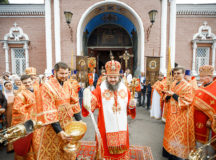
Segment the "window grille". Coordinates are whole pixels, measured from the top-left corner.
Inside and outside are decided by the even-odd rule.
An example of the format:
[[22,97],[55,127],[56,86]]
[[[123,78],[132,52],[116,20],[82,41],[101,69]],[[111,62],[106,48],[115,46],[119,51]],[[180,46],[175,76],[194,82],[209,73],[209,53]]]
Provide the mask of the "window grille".
[[199,72],[199,67],[205,65],[209,65],[209,56],[210,48],[208,47],[198,47],[196,51],[196,70],[198,74]]
[[22,75],[24,73],[26,66],[25,54],[25,50],[22,48],[12,48],[12,57],[11,55],[12,59],[12,72],[13,74]]

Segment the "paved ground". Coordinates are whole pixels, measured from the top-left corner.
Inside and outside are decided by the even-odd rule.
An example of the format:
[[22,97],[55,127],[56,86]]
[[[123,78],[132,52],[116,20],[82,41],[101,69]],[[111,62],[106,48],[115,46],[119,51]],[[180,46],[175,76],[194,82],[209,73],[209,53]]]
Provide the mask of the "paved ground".
[[[141,107],[137,107],[137,115],[135,120],[132,120],[130,117],[128,121],[129,125],[129,128],[130,144],[133,144],[147,146],[151,147],[154,159],[155,160],[167,160],[161,156],[161,154],[163,135],[164,123],[158,120],[151,119],[149,115],[149,111],[148,111]],[[89,116],[88,118],[83,118],[83,121],[87,122],[88,128],[87,132],[83,140],[91,140],[93,141],[95,136],[94,134],[94,130],[92,122]],[[4,149],[0,151],[0,160],[13,160],[13,153],[8,153],[7,154],[5,149]],[[97,111],[95,114],[95,119],[97,116]]]

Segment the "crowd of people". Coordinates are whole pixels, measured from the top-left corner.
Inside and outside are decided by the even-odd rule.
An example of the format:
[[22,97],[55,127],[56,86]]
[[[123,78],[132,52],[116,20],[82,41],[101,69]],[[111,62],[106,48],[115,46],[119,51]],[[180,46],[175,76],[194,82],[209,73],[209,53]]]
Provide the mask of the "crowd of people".
[[[95,68],[89,76],[88,83],[82,83],[77,81],[76,72],[71,73],[69,68],[66,63],[60,62],[55,64],[52,75],[48,77],[41,75],[37,76],[35,67],[30,67],[26,69],[25,74],[20,77],[9,73],[4,73],[0,81],[0,130],[25,122],[30,119],[41,122],[45,126],[22,138],[7,147],[8,152],[15,150],[15,159],[38,159],[42,160],[69,159],[76,159],[76,154],[72,155],[63,151],[62,146],[74,139],[73,136],[69,135],[65,132],[65,127],[71,120],[81,121],[83,116],[88,116],[90,109],[92,113],[97,109],[99,110],[98,123],[98,128],[100,133],[100,137],[96,136],[97,146],[97,152],[101,152],[105,159],[129,159],[129,134],[127,120],[128,115],[135,119],[136,113],[136,106],[143,107],[150,111],[150,117],[157,119],[161,119],[165,124],[163,144],[163,156],[171,160],[175,160],[188,159],[190,152],[206,143],[215,136],[216,130],[216,83],[213,79],[214,68],[211,66],[202,66],[199,70],[199,77],[200,79],[198,85],[196,78],[190,76],[190,71],[180,67],[174,68],[167,78],[161,73],[159,73],[158,81],[152,85],[146,82],[145,73],[143,72],[137,77],[133,77],[129,68],[123,73],[120,62],[112,60],[106,63],[105,68],[100,71],[100,75],[98,77]],[[205,150],[210,155],[215,154],[215,143]]]

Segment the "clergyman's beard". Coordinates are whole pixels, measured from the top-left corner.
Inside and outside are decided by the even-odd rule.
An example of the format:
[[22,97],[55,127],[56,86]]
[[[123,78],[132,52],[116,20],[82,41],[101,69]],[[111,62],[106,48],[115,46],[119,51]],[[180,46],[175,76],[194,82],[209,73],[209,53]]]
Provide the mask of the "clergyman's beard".
[[106,80],[106,85],[109,90],[113,91],[117,91],[119,87],[120,81],[119,81],[114,85],[111,84],[107,81]]

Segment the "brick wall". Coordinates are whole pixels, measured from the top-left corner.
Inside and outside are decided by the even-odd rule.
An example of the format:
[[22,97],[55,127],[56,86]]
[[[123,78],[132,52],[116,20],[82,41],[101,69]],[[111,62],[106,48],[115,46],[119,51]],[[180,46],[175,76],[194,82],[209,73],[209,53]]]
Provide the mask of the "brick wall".
[[[1,28],[0,35],[0,39],[3,40],[5,34],[9,33],[10,28],[12,27],[15,22],[19,25],[17,26],[22,28],[24,33],[28,35],[30,41],[29,46],[29,66],[32,66],[37,68],[37,72],[40,74],[44,72],[46,64],[46,60],[45,41],[45,30],[44,17],[33,17],[35,18],[25,17],[10,17],[8,18],[4,17],[0,17],[0,24]],[[5,52],[3,48],[3,44],[1,42],[0,53],[0,65],[1,63],[0,69],[0,73],[4,72],[5,70]],[[11,50],[9,50],[9,64],[10,72],[12,71],[11,56]],[[17,45],[13,47],[21,47],[21,45]]]

